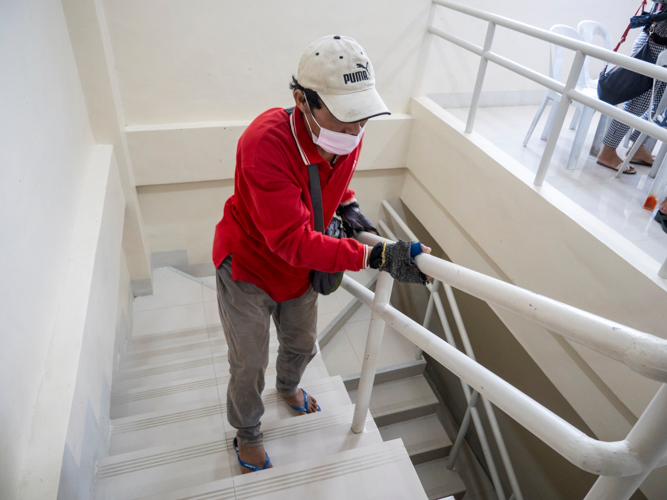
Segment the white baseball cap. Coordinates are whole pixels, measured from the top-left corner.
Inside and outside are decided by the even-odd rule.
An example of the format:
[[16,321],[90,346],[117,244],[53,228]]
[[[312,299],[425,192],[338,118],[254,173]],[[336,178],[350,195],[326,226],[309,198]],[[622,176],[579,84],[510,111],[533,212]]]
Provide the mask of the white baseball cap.
[[348,123],[361,121],[376,116],[390,113],[375,87],[375,74],[371,63],[363,48],[351,37],[332,35],[321,38],[308,46],[301,57],[298,70],[298,82],[302,87],[316,91],[328,109],[339,121]]

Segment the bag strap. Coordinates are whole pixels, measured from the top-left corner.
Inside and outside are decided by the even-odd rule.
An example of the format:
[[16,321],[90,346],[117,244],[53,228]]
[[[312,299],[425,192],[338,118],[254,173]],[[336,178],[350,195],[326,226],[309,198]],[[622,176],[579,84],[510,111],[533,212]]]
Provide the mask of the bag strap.
[[[628,25],[623,34],[620,40],[617,45],[612,51],[617,52],[620,47],[626,40],[628,34],[631,28],[631,24],[628,24]],[[642,13],[643,9],[647,4],[647,0],[642,0],[642,2],[635,14],[636,17],[641,11]]]
[[321,192],[319,172],[317,163],[308,165],[310,193],[314,216],[315,230],[324,234],[323,205]]
[[[629,32],[631,28],[631,23],[629,23],[621,37],[621,39],[613,50],[613,52],[618,52],[620,47],[626,40]],[[640,12],[643,12],[643,8],[647,5],[647,0],[643,0],[635,14],[636,17]],[[607,68],[609,63],[606,63],[601,73],[606,73]]]
[[[314,217],[315,226],[315,230],[323,234],[324,234],[323,204],[322,199],[318,164],[308,164],[309,182],[309,187]],[[294,107],[284,109],[287,114],[290,115],[294,112]]]

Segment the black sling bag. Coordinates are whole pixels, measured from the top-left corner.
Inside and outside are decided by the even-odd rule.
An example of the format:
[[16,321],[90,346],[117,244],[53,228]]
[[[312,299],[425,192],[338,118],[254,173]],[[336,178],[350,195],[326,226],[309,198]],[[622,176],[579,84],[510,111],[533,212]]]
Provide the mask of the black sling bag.
[[[314,218],[315,230],[327,236],[339,239],[346,237],[346,233],[343,226],[342,220],[335,214],[328,227],[324,230],[323,206],[318,165],[316,164],[308,165],[309,183],[309,187]],[[344,272],[337,272],[331,273],[315,270],[311,270],[309,278],[311,285],[316,292],[323,295],[328,295],[337,290],[341,283],[343,278]],[[294,107],[284,109],[288,115],[293,113]]]

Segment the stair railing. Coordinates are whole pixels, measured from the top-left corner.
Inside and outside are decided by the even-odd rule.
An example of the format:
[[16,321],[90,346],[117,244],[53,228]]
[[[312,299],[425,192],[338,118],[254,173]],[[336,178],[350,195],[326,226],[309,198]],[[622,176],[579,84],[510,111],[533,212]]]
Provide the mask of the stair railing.
[[[471,420],[474,424],[497,496],[499,500],[506,500],[505,494],[480,416],[476,405],[480,395],[461,379],[461,384],[467,403],[466,411],[453,446],[445,466],[451,471],[454,467],[462,444],[469,427]],[[486,397],[482,396],[482,400],[493,435],[511,486],[513,497],[517,500],[523,500],[522,493],[491,403]],[[448,343],[458,349],[457,345],[438,291],[440,280],[434,279],[433,283],[426,285],[430,293],[429,300],[423,326],[427,329],[430,322],[434,305],[437,312]],[[469,357],[475,360],[474,352],[451,286],[444,282],[444,287],[447,299],[466,353]],[[419,240],[399,215],[387,201],[383,200],[382,205],[396,223],[413,242]],[[386,236],[393,241],[398,240],[384,221],[379,221],[379,225]]]
[[[592,57],[613,65],[620,66],[661,81],[667,81],[667,69],[588,43],[561,35],[495,14],[449,0],[432,0],[433,4],[488,22],[486,36],[483,48],[434,26],[429,27],[428,31],[433,34],[480,56],[481,58],[470,107],[465,132],[472,133],[488,62],[489,60],[562,95],[554,122],[534,181],[534,185],[542,185],[549,167],[568,109],[572,101],[576,101],[661,141],[667,142],[667,130],[598,99],[584,94],[575,88],[586,57]],[[491,51],[496,25],[575,51],[575,56],[565,84]]]
[[[465,129],[465,133],[472,133],[482,91],[487,66],[490,61],[562,95],[533,184],[540,187],[545,180],[567,113],[573,100],[580,103],[667,144],[667,129],[660,126],[575,89],[586,58],[591,57],[609,64],[619,66],[660,81],[667,81],[667,68],[662,67],[578,40],[561,35],[495,14],[449,0],[432,0],[433,4],[488,22],[484,46],[479,46],[434,26],[427,28],[430,33],[481,57]],[[500,55],[492,50],[496,25],[574,51],[575,55],[565,84]],[[667,279],[667,258],[657,274],[662,278]],[[663,160],[661,168],[667,168],[667,155]]]
[[[644,376],[663,383],[654,397],[624,440],[611,442],[601,441],[590,437],[457,349],[390,305],[389,300],[394,279],[385,272],[379,272],[375,294],[345,275],[342,284],[344,289],[371,308],[372,312],[352,426],[354,433],[363,433],[371,395],[385,323],[389,323],[393,328],[461,379],[476,391],[577,467],[599,477],[584,500],[628,500],[653,469],[667,464],[667,385],[667,341],[452,263],[427,254],[421,254],[414,259],[422,272],[442,282],[540,325],[555,333],[618,361]],[[371,246],[385,239],[369,233],[359,233],[358,240]]]

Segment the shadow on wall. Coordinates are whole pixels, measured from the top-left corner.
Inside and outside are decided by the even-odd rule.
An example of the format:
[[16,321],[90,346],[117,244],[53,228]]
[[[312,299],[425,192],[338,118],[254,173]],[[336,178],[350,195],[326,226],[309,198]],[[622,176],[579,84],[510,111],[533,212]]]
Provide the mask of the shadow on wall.
[[[458,290],[453,290],[478,362],[588,435],[594,437],[593,433],[489,306],[483,301]],[[570,500],[584,498],[597,477],[581,470],[558,454],[515,421],[496,408],[497,419],[525,498],[545,500]],[[458,377],[427,355],[428,372],[445,403],[459,425],[463,418],[467,405]],[[429,296],[426,288],[396,283],[392,297],[392,304],[419,324],[423,323]],[[446,260],[451,260],[404,204],[392,204],[422,242],[431,247],[433,255]],[[477,433],[472,425],[466,437],[478,460],[488,472]],[[444,293],[441,287],[441,297],[458,346],[462,343]],[[502,463],[494,442],[490,444],[503,483],[509,492],[509,482],[502,468]],[[441,338],[445,339],[444,332],[435,312],[428,328]],[[492,433],[483,406],[479,403],[478,408],[488,436],[492,442]],[[405,237],[399,227],[393,225],[387,213],[381,215],[398,237]],[[645,496],[639,490],[631,499],[645,500]]]
[[88,500],[92,498],[97,460],[108,455],[110,424],[110,387],[105,375],[101,391],[101,407],[99,411],[100,418],[98,422],[89,399],[87,404],[81,451],[77,461],[68,444],[65,446],[58,490],[57,500]]

